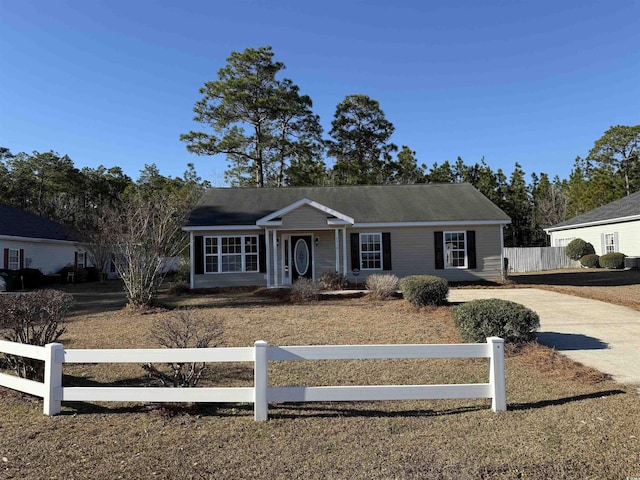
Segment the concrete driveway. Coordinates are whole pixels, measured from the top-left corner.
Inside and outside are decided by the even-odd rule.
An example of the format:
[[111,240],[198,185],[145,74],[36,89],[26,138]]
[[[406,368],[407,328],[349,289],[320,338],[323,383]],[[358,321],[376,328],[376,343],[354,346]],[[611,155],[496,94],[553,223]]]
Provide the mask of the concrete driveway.
[[448,297],[451,303],[465,302],[478,299],[496,298],[508,300],[522,304],[538,313],[541,325],[538,335],[539,342],[555,349],[574,360],[611,375],[618,382],[627,384],[640,385],[640,312],[628,308],[607,303],[543,290],[527,289],[451,289]]

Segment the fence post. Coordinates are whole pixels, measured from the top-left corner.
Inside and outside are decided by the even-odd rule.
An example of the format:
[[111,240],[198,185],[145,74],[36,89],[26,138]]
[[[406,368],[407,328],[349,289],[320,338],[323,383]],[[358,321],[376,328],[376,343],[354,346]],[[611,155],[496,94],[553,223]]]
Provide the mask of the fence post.
[[487,342],[490,347],[490,364],[489,381],[492,391],[492,408],[494,412],[507,410],[506,395],[505,370],[504,363],[504,340],[498,337],[488,337]]
[[254,363],[254,421],[266,421],[268,418],[268,401],[267,397],[268,381],[268,342],[259,340],[254,343],[255,358]]
[[46,352],[46,356],[44,374],[44,383],[45,387],[43,407],[43,411],[45,415],[55,415],[61,412],[61,404],[60,395],[57,395],[62,387],[62,364],[64,356],[64,348],[62,344],[58,343],[52,343],[45,346]]

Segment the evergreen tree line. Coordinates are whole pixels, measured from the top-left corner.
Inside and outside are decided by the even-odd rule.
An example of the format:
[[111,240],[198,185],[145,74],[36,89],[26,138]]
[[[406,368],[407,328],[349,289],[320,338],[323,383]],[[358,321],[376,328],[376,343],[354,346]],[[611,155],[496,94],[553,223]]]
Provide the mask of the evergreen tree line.
[[0,204],[11,205],[57,222],[72,228],[84,236],[90,236],[98,230],[106,211],[120,211],[130,197],[137,196],[148,199],[164,195],[185,199],[211,185],[197,176],[193,164],[189,163],[183,177],[167,177],[162,175],[155,164],[145,165],[138,179],[134,181],[117,166],[107,168],[101,165],[96,168],[84,167],[78,170],[70,157],[51,151],[43,153],[38,152],[13,154],[8,148],[0,147]]

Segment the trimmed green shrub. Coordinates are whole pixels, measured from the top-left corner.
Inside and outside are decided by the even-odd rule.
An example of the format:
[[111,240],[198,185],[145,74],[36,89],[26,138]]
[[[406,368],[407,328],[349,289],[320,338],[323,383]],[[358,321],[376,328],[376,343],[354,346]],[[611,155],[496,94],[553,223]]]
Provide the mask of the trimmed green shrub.
[[590,268],[599,268],[600,265],[599,262],[600,257],[596,254],[591,254],[583,256],[580,260],[580,262],[583,267]]
[[593,245],[579,238],[576,238],[567,245],[565,249],[565,253],[570,259],[575,260],[579,260],[586,255],[595,254],[595,250]]
[[86,281],[89,282],[95,282],[100,281],[101,272],[97,267],[93,266],[89,267],[85,267],[86,277]]
[[448,281],[440,277],[428,275],[413,275],[403,278],[400,282],[400,289],[404,298],[416,307],[422,307],[428,305],[443,305],[447,303],[447,298],[449,291]]
[[601,268],[618,269],[623,269],[625,261],[624,260],[626,256],[625,254],[617,252],[613,252],[600,256],[599,263]]
[[398,289],[399,280],[397,276],[389,274],[375,274],[367,277],[366,286],[372,298],[379,299],[387,299],[392,297]]
[[68,283],[68,273],[71,272],[75,273],[73,283],[83,283],[87,281],[88,276],[88,272],[83,268],[79,268],[72,266],[66,266],[59,272],[61,275],[62,283]]
[[471,301],[453,308],[452,313],[454,320],[463,340],[467,342],[485,342],[487,337],[496,336],[503,338],[507,342],[518,343],[530,341],[535,339],[535,331],[540,324],[538,315],[533,311],[518,303],[497,299],[488,299]]

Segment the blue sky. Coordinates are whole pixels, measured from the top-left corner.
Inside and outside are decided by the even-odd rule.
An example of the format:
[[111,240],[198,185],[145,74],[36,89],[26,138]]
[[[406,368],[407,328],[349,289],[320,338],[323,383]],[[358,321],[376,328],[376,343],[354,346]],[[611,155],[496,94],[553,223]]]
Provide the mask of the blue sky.
[[419,162],[429,165],[462,157],[468,165],[484,158],[493,169],[510,174],[518,161],[527,174],[543,172],[567,178],[577,155],[584,156],[609,126],[640,124],[640,2],[636,0],[596,1],[400,1],[325,1],[321,2],[236,0],[232,1],[64,1],[0,0],[0,144],[15,153],[53,150],[70,156],[78,167],[118,166],[135,179],[145,164],[155,163],[164,175],[181,176],[191,161],[200,175],[221,187],[226,166],[225,157],[201,157],[188,153],[178,135],[201,127],[193,121],[193,106],[205,81],[213,80],[231,52],[271,44],[276,58],[287,66],[282,76],[291,78],[312,101],[327,133],[337,105],[348,94],[363,93],[377,100],[396,129],[391,141],[415,149]]

